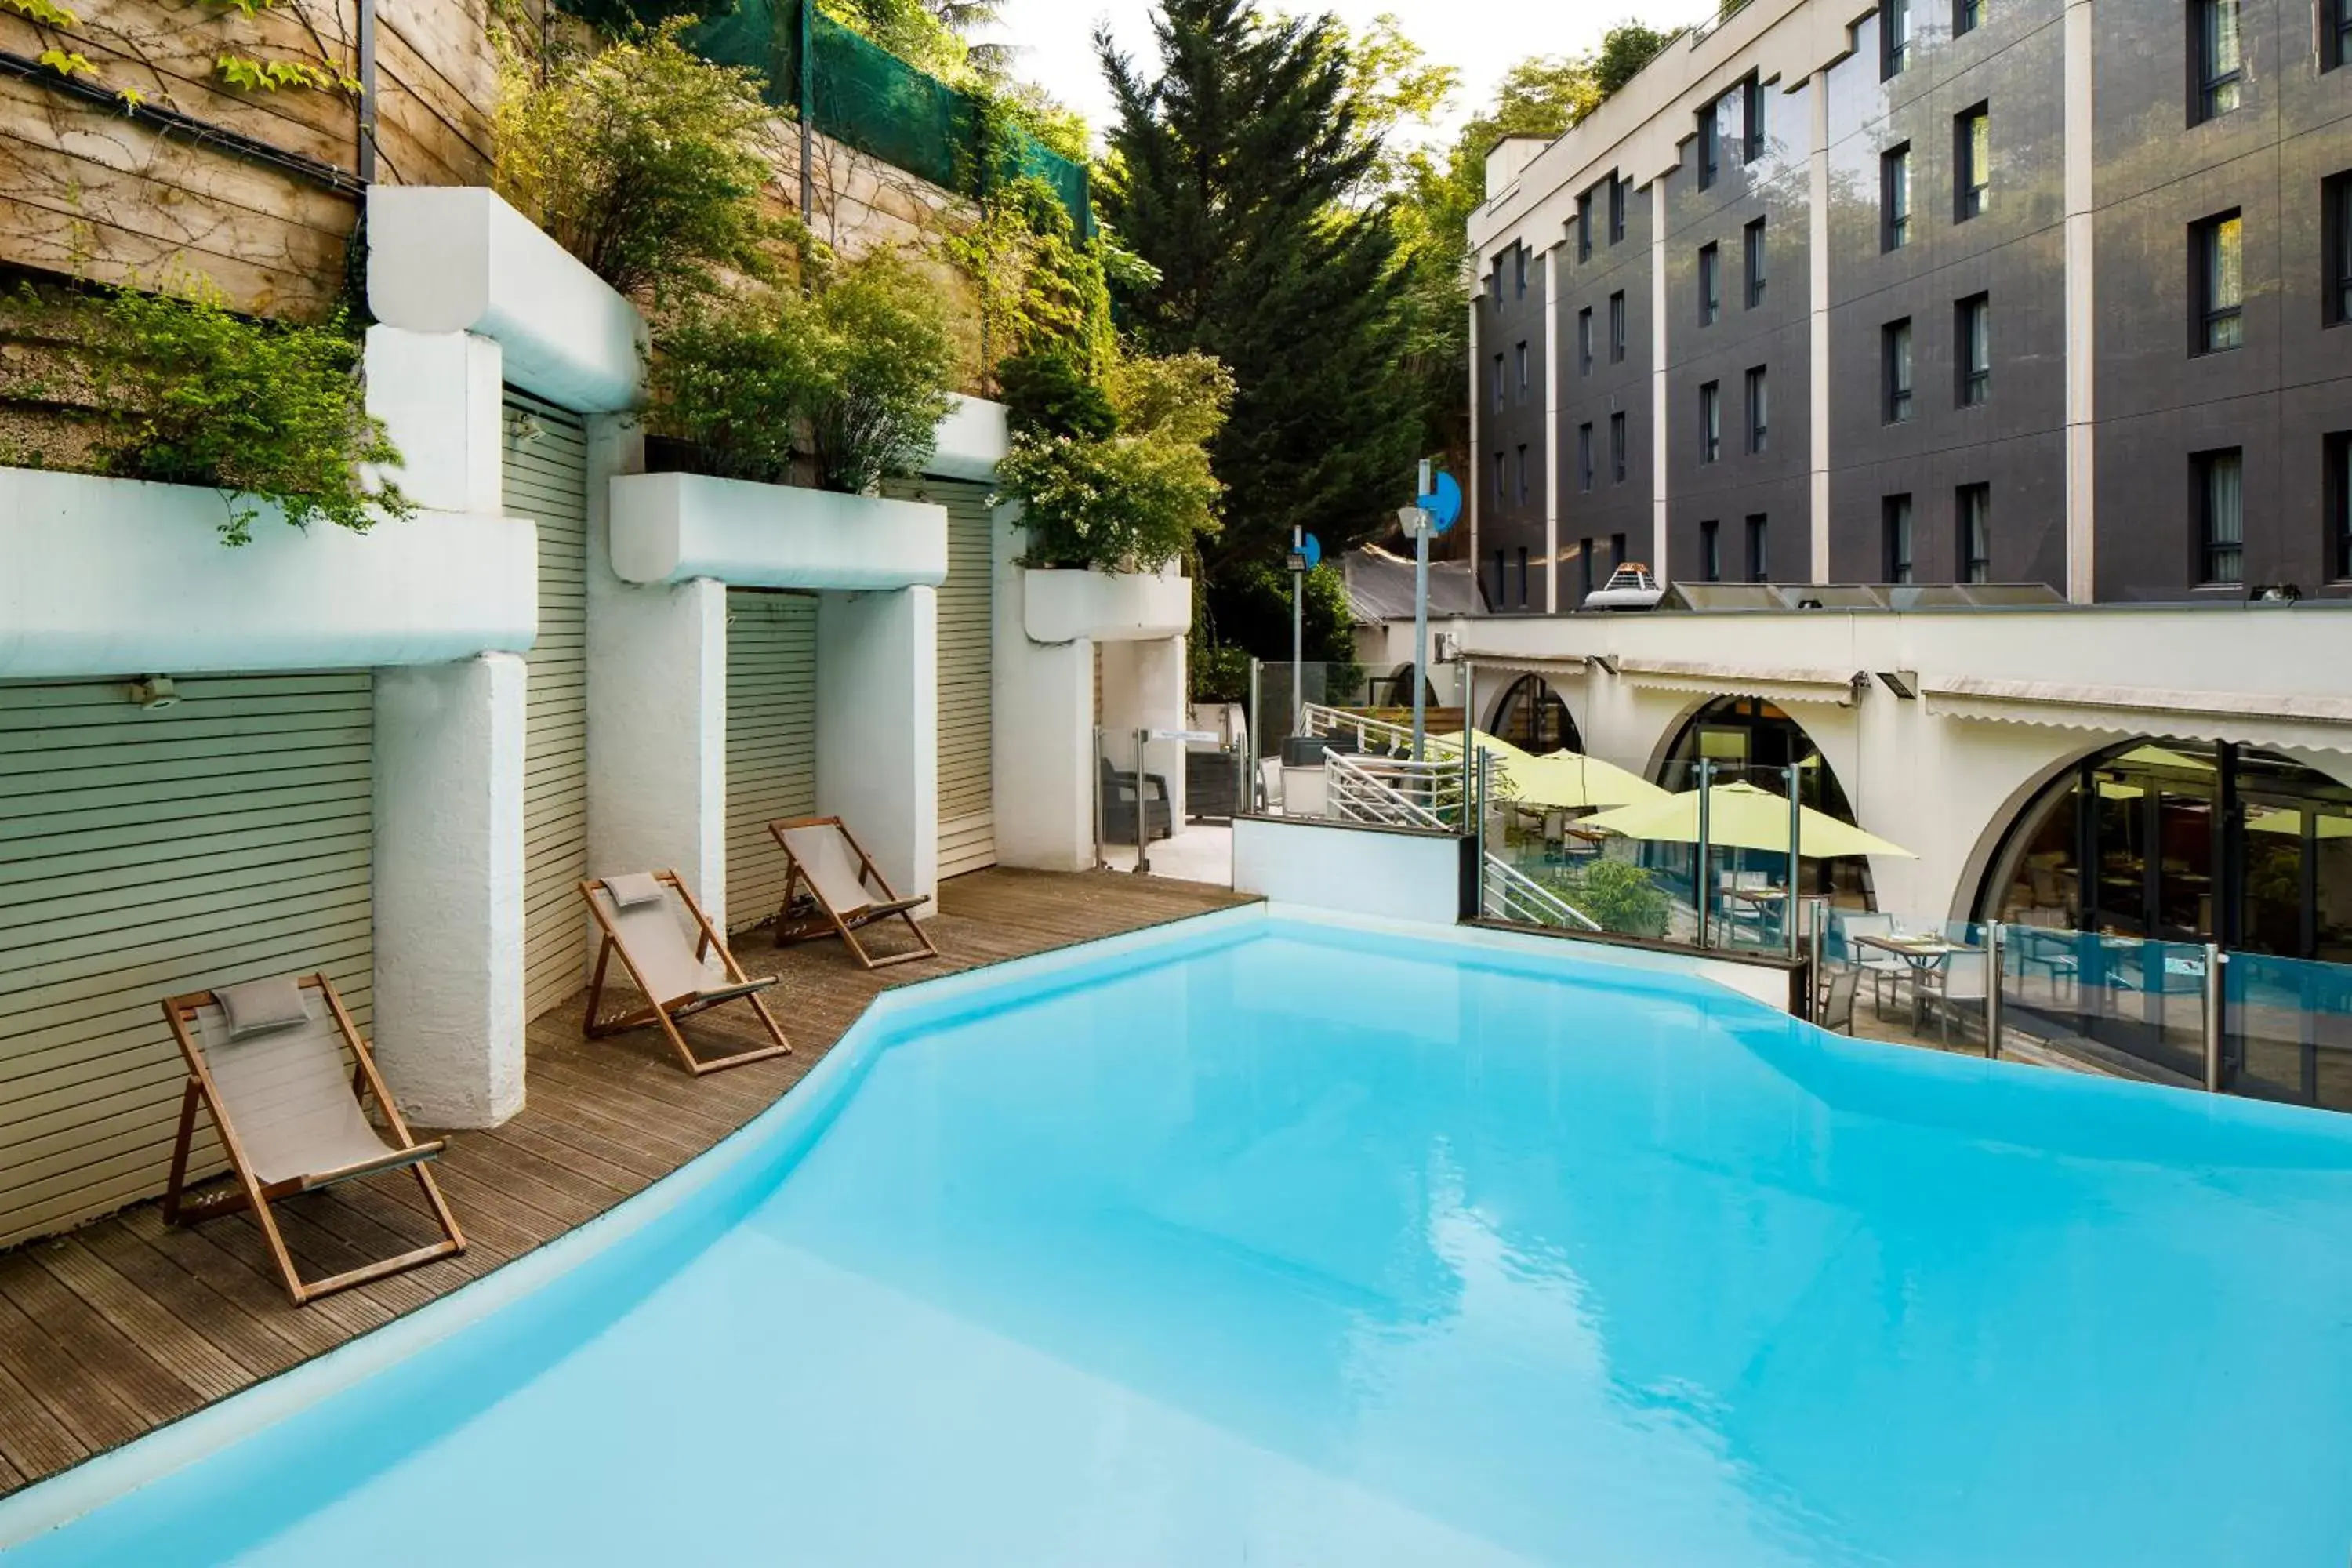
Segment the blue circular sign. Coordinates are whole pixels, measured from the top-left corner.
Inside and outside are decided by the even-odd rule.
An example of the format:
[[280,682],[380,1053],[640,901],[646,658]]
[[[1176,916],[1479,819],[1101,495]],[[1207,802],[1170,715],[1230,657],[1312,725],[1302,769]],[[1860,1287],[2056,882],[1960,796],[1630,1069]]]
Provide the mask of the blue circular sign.
[[1431,514],[1431,524],[1434,531],[1441,534],[1448,531],[1459,518],[1462,510],[1463,499],[1459,485],[1451,475],[1441,470],[1434,475],[1432,492],[1417,497],[1416,504]]
[[1322,557],[1322,548],[1317,536],[1307,532],[1303,538],[1301,552],[1307,569],[1313,571],[1319,563]]

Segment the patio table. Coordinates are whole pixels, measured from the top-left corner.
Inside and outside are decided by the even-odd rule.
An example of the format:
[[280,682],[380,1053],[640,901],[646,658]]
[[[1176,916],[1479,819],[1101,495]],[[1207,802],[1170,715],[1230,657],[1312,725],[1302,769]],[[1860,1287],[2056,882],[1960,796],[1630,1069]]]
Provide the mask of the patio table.
[[1913,1027],[1917,1028],[1923,1004],[1921,981],[1925,974],[1954,955],[1980,951],[1975,944],[1955,942],[1938,935],[1911,934],[1851,933],[1847,939],[1851,946],[1875,948],[1899,957],[1909,966],[1913,1005]]

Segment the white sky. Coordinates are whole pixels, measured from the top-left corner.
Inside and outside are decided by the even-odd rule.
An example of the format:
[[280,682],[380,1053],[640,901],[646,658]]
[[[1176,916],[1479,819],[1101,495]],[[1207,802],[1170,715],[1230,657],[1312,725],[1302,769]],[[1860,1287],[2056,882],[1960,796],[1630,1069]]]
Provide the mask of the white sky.
[[[1706,7],[1690,0],[1580,0],[1570,4],[1536,5],[1525,0],[1265,0],[1267,9],[1307,13],[1328,9],[1358,29],[1383,12],[1395,13],[1404,32],[1437,61],[1460,68],[1464,80],[1440,132],[1446,136],[1490,97],[1507,68],[1528,55],[1573,53],[1592,47],[1608,26],[1634,15],[1659,26]],[[1020,51],[1013,71],[1082,113],[1098,132],[1109,115],[1108,100],[1090,41],[1097,21],[1108,17],[1119,44],[1140,61],[1153,60],[1150,0],[1005,0],[1002,24],[988,36],[1013,44]]]

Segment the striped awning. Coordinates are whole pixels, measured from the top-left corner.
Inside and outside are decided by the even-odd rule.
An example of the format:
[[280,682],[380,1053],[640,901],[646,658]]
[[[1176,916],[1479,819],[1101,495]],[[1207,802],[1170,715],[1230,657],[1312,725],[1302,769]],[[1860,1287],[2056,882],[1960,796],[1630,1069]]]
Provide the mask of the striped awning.
[[1919,689],[1930,712],[1965,721],[2026,724],[2120,735],[2148,734],[2191,740],[2226,741],[2286,750],[2352,752],[2352,696],[2317,696],[2202,691],[1973,677],[1924,679]]
[[1726,663],[1645,660],[1623,662],[1618,671],[1621,678],[1638,687],[1715,697],[1739,696],[1755,698],[1779,705],[1804,704],[1852,706],[1856,700],[1857,677],[1851,671]]

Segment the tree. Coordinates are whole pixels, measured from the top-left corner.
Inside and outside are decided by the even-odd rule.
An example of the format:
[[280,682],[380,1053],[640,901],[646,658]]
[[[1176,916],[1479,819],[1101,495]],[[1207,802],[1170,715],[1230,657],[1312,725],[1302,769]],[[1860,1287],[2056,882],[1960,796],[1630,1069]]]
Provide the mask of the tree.
[[1335,553],[1373,534],[1408,494],[1422,434],[1417,390],[1397,364],[1402,289],[1390,199],[1375,187],[1382,143],[1363,129],[1351,83],[1352,55],[1336,22],[1265,16],[1240,0],[1162,0],[1154,26],[1159,60],[1150,72],[1097,35],[1116,110],[1096,196],[1102,213],[1160,278],[1150,288],[1119,289],[1124,322],[1154,353],[1206,352],[1231,367],[1236,389],[1229,419],[1212,449],[1216,474],[1227,488],[1226,528],[1202,552],[1212,617],[1222,588],[1278,560],[1295,526],[1315,532]]

